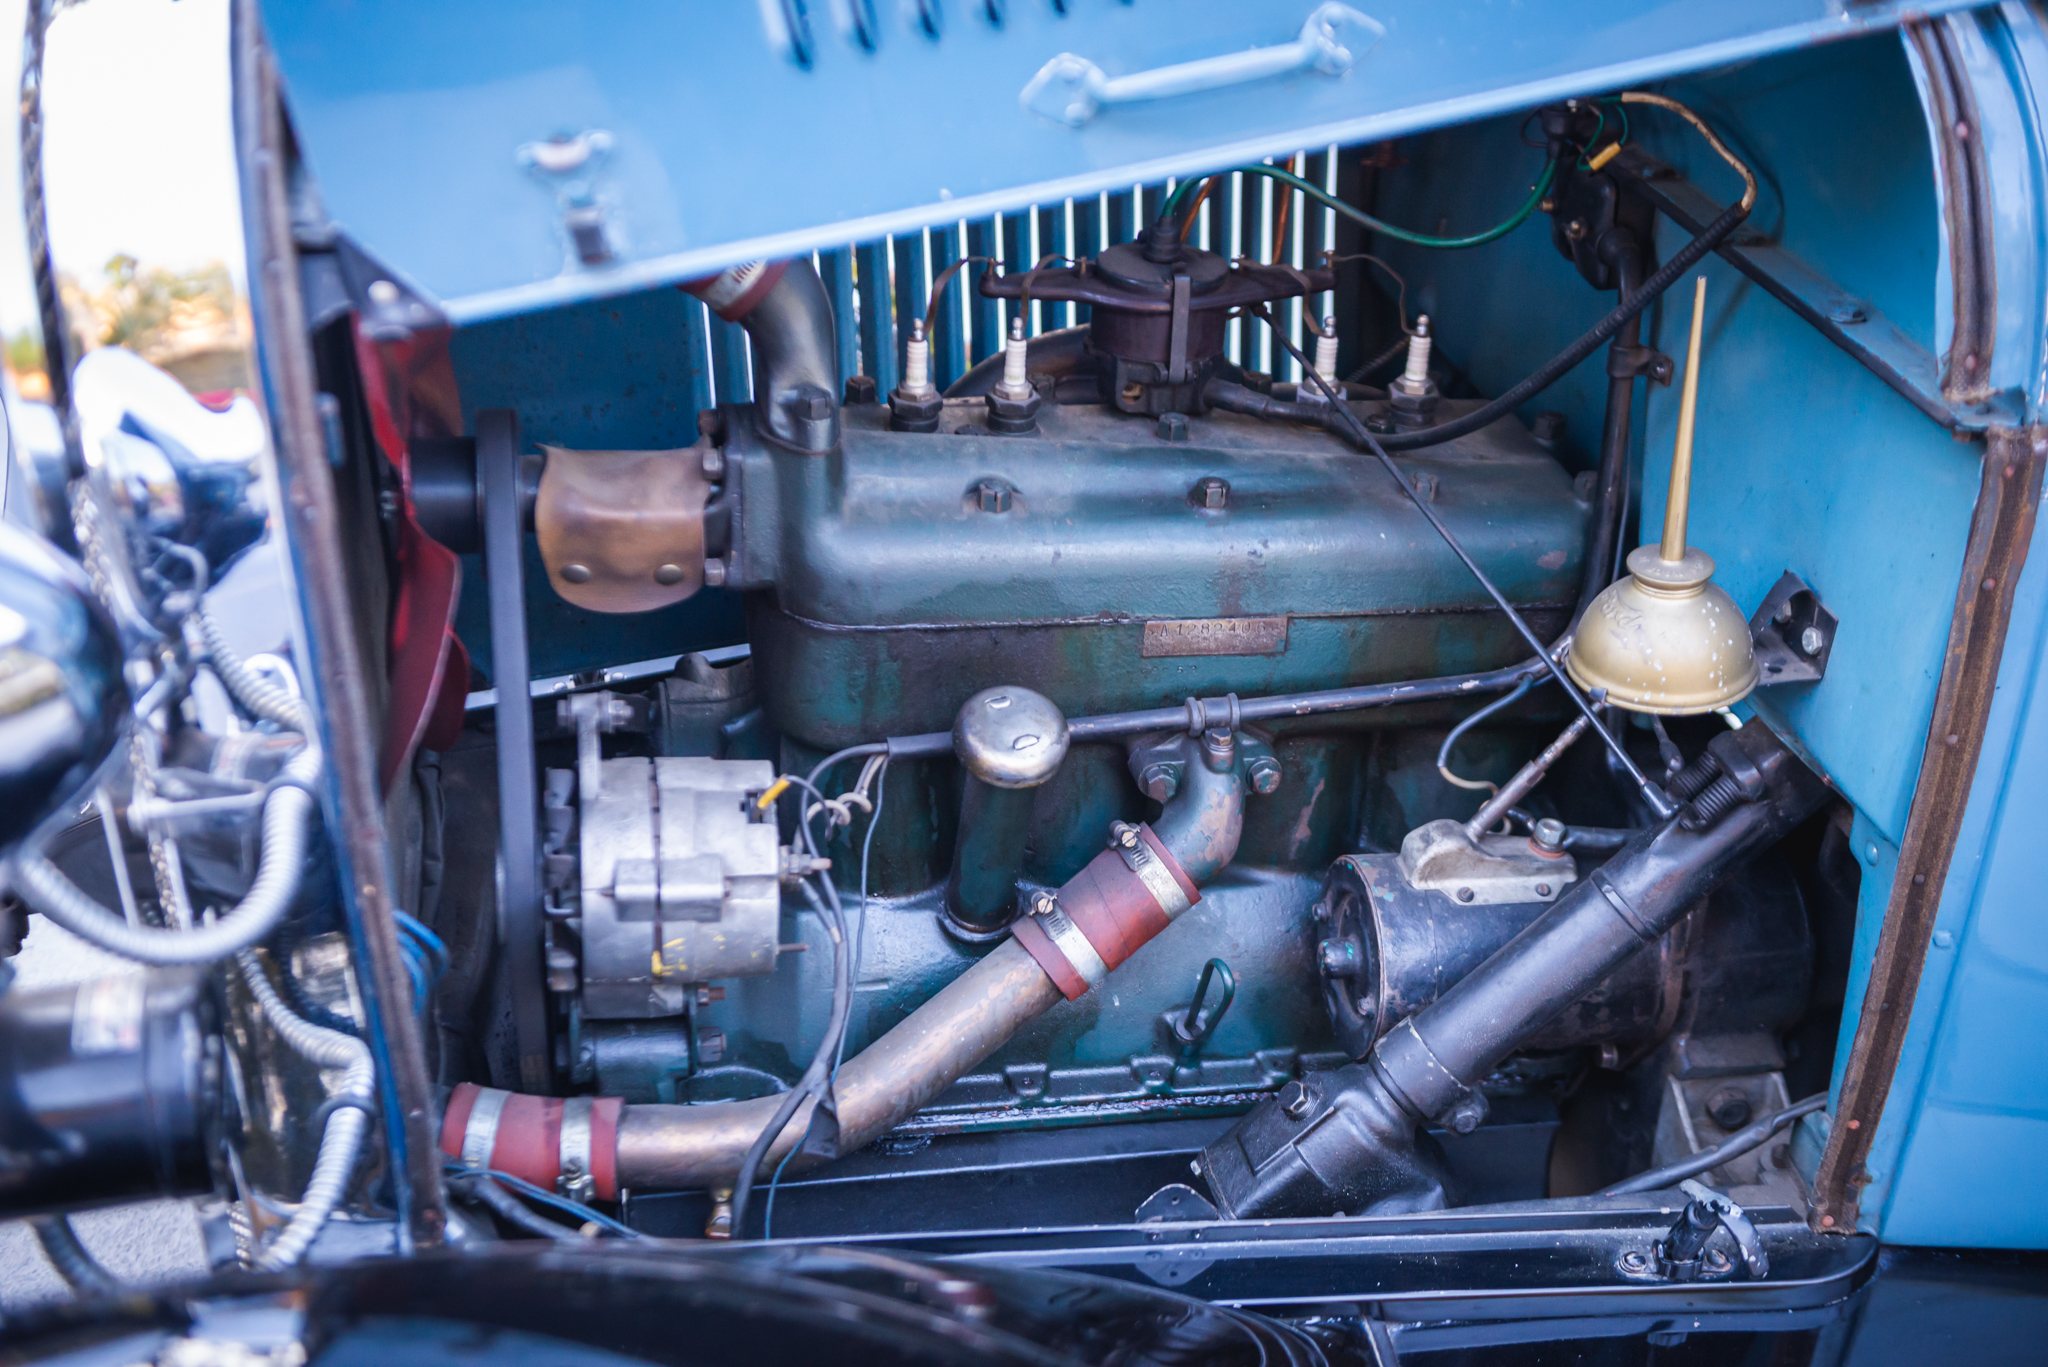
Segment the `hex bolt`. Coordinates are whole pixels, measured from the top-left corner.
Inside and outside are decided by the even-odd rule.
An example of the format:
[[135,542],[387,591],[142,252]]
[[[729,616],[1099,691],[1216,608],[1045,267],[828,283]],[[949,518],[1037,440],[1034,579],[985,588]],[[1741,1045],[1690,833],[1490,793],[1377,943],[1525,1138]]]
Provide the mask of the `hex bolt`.
[[727,566],[724,560],[717,558],[707,558],[704,567],[704,581],[707,586],[718,587],[725,584],[727,577]]
[[1475,1131],[1484,1120],[1487,1112],[1487,1103],[1481,1094],[1473,1091],[1460,1099],[1444,1117],[1444,1122],[1451,1131],[1460,1135],[1468,1135]]
[[1210,476],[1199,479],[1191,492],[1191,500],[1198,508],[1217,511],[1227,509],[1231,490],[1228,482],[1219,477]]
[[1290,1080],[1278,1091],[1277,1098],[1282,1113],[1290,1120],[1299,1121],[1306,1117],[1314,1106],[1315,1097],[1300,1080]]
[[1539,818],[1533,825],[1531,832],[1531,842],[1539,850],[1547,854],[1562,852],[1568,829],[1564,823],[1553,817]]
[[976,490],[979,507],[984,513],[999,514],[1010,512],[1012,504],[1012,492],[1009,487],[996,480],[984,480],[978,485]]
[[1160,416],[1157,426],[1157,434],[1160,439],[1171,442],[1185,442],[1189,440],[1189,429],[1187,416],[1177,412],[1168,412]]
[[844,401],[848,406],[873,405],[879,402],[879,390],[877,382],[873,377],[863,374],[857,374],[847,379],[844,386]]
[[1731,1132],[1742,1129],[1752,1119],[1753,1109],[1749,1098],[1737,1089],[1727,1088],[1715,1093],[1709,1100],[1706,1107],[1709,1118],[1722,1130]]
[[1262,795],[1269,795],[1279,788],[1283,775],[1282,768],[1274,758],[1261,756],[1252,761],[1248,768],[1248,778],[1253,791]]
[[1180,779],[1170,765],[1155,763],[1145,767],[1140,776],[1140,787],[1147,797],[1162,803],[1170,800],[1177,792]]
[[1801,650],[1809,656],[1818,655],[1825,644],[1825,637],[1818,627],[1808,626],[1802,630],[1799,643]]
[[798,416],[814,421],[828,420],[833,414],[833,404],[829,396],[821,392],[813,392],[803,396],[797,401]]
[[1318,944],[1317,955],[1320,972],[1324,977],[1340,978],[1353,976],[1358,971],[1360,957],[1357,944],[1353,940],[1332,938],[1323,940]]

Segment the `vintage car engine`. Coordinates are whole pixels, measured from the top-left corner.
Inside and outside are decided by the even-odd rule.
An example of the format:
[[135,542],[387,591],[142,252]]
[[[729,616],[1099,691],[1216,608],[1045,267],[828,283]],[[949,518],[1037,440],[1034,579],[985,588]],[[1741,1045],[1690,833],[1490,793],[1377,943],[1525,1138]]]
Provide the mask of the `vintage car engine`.
[[[809,261],[744,266],[688,287],[751,338],[756,400],[701,413],[694,447],[630,452],[545,448],[520,477],[550,590],[595,613],[646,613],[715,586],[744,595],[747,652],[684,656],[664,679],[574,692],[541,725],[538,823],[553,1088],[535,1088],[509,1056],[454,1087],[443,1151],[632,1206],[648,1228],[730,1234],[771,1170],[810,1229],[803,1170],[883,1141],[859,1162],[870,1175],[944,1137],[1182,1126],[1147,1171],[1234,1216],[1404,1209],[1540,1194],[1560,1162],[1603,1173],[1691,1152],[1788,1105],[1781,1038],[1807,1014],[1815,953],[1801,883],[1768,847],[1808,818],[1824,790],[1762,726],[1729,731],[1724,697],[1632,711],[1560,691],[1530,640],[1564,650],[1612,545],[1613,472],[1566,470],[1550,420],[1531,428],[1496,404],[1442,392],[1423,318],[1388,390],[1337,380],[1333,338],[1298,386],[1246,371],[1224,356],[1224,321],[1330,285],[1330,274],[1237,263],[1188,245],[1170,213],[1139,239],[1072,264],[980,277],[981,298],[1086,303],[1088,323],[1009,344],[943,394],[930,382],[928,319],[911,328],[897,388],[838,374],[830,297]],[[489,543],[492,512],[478,475],[517,453],[514,430],[441,446],[414,479],[425,526],[452,545]],[[1485,1022],[1459,1017],[1459,993],[1526,944],[1535,959]],[[1555,1159],[1563,1104],[1602,1117]],[[1433,1009],[1459,1018],[1457,1049],[1416,1034]],[[1786,1180],[1782,1164],[1751,1156],[1744,1181]]]

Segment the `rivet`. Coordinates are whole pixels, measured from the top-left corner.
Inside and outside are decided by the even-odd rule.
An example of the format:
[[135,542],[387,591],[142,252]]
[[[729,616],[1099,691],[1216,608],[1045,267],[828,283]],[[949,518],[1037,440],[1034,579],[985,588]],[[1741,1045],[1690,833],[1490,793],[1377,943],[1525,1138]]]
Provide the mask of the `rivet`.
[[1960,738],[1959,733],[1949,733],[1946,737],[1946,745],[1953,746],[1959,744]]
[[681,566],[671,563],[664,563],[654,571],[654,578],[657,583],[666,586],[671,586],[682,581],[684,577],[684,571]]
[[1915,886],[1923,886],[1926,882],[1926,875],[1917,873],[1913,876],[1912,881]]
[[1981,588],[1985,591],[1991,591],[1995,589],[1997,582],[1995,578],[1987,577],[1982,582]]
[[394,283],[384,278],[372,282],[368,287],[367,293],[371,302],[381,307],[387,307],[397,302],[400,297],[400,291]]
[[1853,1131],[1860,1129],[1861,1124],[1860,1119],[1850,1119],[1847,1123],[1847,1128]]
[[1832,1227],[1835,1223],[1835,1218],[1830,1215],[1824,1215],[1820,1223],[1825,1227]]
[[578,563],[570,563],[563,566],[561,576],[565,581],[574,584],[581,584],[589,581],[591,577],[591,570],[585,565]]

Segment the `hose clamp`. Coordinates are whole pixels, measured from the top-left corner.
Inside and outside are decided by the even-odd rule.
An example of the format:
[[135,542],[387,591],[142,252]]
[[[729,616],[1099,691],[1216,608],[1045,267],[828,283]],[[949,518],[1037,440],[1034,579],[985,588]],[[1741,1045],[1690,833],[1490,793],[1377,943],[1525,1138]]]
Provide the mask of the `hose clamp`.
[[1056,893],[1044,889],[1033,896],[1030,911],[1054,946],[1058,949],[1090,990],[1099,985],[1109,974],[1108,966],[1092,943],[1063,908]]
[[1112,821],[1109,846],[1138,878],[1169,921],[1176,919],[1193,905],[1180,883],[1168,869],[1138,828],[1122,821]]
[[592,1168],[592,1122],[593,1098],[587,1097],[569,1097],[564,1104],[560,1132],[558,1192],[573,1200],[586,1203],[595,1195],[595,1180]]
[[506,1089],[479,1088],[464,1128],[460,1159],[465,1167],[480,1170],[487,1169],[496,1146],[498,1128],[505,1106],[512,1094]]

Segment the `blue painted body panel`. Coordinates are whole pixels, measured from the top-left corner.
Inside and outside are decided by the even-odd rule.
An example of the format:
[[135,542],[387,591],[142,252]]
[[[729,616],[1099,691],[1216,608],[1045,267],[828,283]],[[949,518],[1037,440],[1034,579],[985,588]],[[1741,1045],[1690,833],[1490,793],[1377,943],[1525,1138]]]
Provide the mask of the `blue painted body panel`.
[[[1056,53],[1072,51],[1119,75],[1294,39],[1314,0],[1160,0],[1009,3],[998,28],[981,5],[948,4],[939,40],[914,35],[897,5],[880,5],[881,39],[871,54],[832,31],[825,6],[816,6],[817,52],[809,70],[790,62],[763,31],[763,8],[733,0],[564,6],[529,0],[303,0],[264,6],[302,144],[335,221],[463,322],[702,274],[748,256],[811,250],[1309,147],[1362,142],[1895,25],[1901,12],[1940,12],[1953,4],[1792,0],[1631,0],[1569,6],[1408,0],[1364,6],[1387,30],[1381,39],[1350,30],[1361,57],[1344,77],[1301,74],[1105,112],[1079,130],[1038,118],[1019,105],[1023,86]],[[597,128],[614,142],[592,180],[615,244],[616,261],[595,269],[575,265],[554,193],[517,161],[522,144]]]

